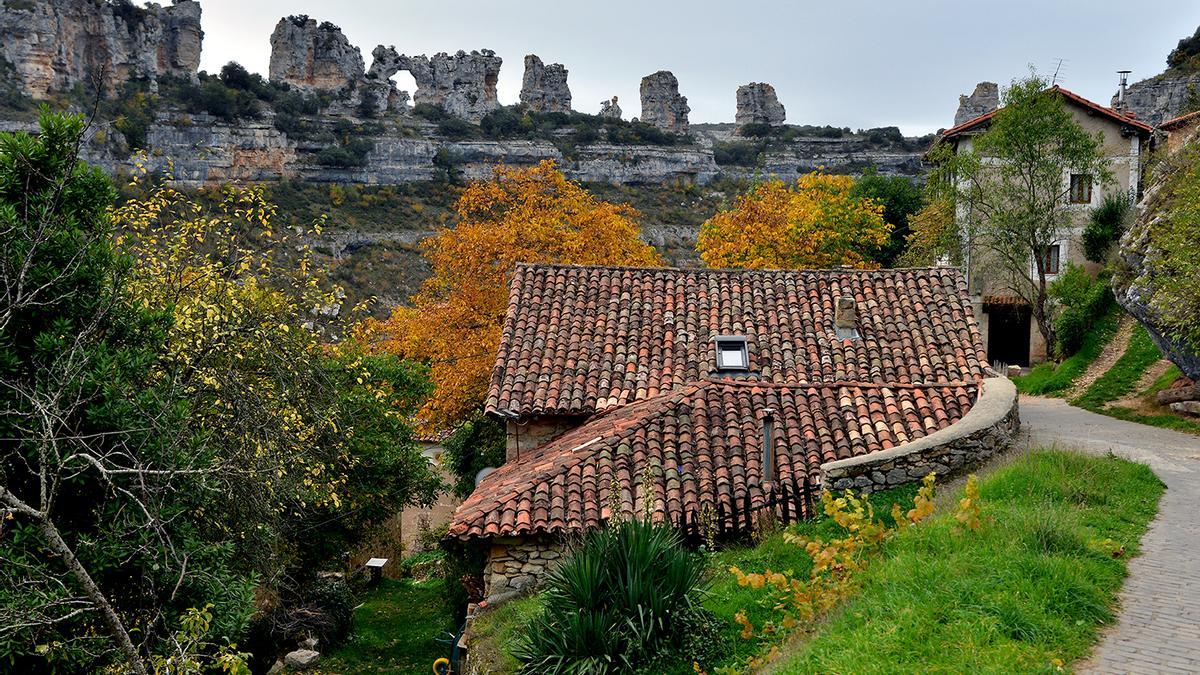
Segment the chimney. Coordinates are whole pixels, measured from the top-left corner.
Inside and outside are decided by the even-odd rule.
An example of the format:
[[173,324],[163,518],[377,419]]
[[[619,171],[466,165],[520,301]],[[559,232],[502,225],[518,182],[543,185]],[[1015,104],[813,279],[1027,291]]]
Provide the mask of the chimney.
[[1126,106],[1126,100],[1127,77],[1131,70],[1120,70],[1122,71],[1117,71],[1119,75],[1119,87],[1116,110],[1124,114]]
[[856,302],[853,297],[847,296],[841,296],[836,299],[835,310],[835,328],[842,329],[852,329],[856,327],[857,321],[857,315]]
[[766,408],[761,411],[760,416],[762,421],[763,451],[762,463],[763,471],[763,484],[773,483],[775,479],[775,457],[773,435],[774,409]]

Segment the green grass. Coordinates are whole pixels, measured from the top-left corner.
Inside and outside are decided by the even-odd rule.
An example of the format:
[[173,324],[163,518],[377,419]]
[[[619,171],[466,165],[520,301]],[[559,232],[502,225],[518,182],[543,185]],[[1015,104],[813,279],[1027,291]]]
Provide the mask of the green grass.
[[[1200,434],[1200,422],[1169,413],[1157,414],[1148,414],[1123,406],[1112,406],[1108,404],[1132,392],[1138,381],[1149,367],[1160,358],[1161,354],[1145,329],[1139,325],[1135,330],[1126,351],[1113,367],[1087,389],[1082,395],[1071,401],[1073,405],[1122,420],[1196,434]],[[1152,397],[1160,390],[1165,388],[1179,376],[1179,369],[1173,366],[1144,391],[1139,393],[1144,397]]]
[[[1138,552],[1138,542],[1157,509],[1163,486],[1146,466],[1111,457],[1099,458],[1058,451],[1035,451],[981,480],[982,503],[986,524],[981,532],[959,531],[951,515],[943,513],[888,540],[858,581],[858,591],[810,634],[788,645],[773,666],[783,672],[982,672],[1051,671],[1053,658],[1068,664],[1086,654],[1102,625],[1112,620],[1112,607],[1126,571],[1126,560]],[[711,583],[703,604],[725,622],[724,651],[714,662],[701,664],[709,673],[720,667],[739,667],[766,647],[755,640],[742,640],[732,617],[742,609],[756,626],[773,617],[771,609],[760,606],[761,591],[739,586],[727,568],[735,565],[746,571],[789,571],[802,576],[808,574],[812,562],[800,548],[773,534],[756,546],[726,549],[710,555]],[[505,651],[541,606],[536,595],[504,604],[482,615],[471,628],[473,653],[495,673],[515,673],[519,666]],[[877,515],[890,525],[890,504],[910,505],[917,486],[907,486],[870,496]],[[790,529],[806,537],[832,538],[842,534],[835,524],[823,518]],[[1108,538],[1126,547],[1124,557],[1114,558],[1098,543]],[[691,660],[655,672],[682,675],[693,672]]]
[[1114,304],[1113,308],[1097,321],[1092,330],[1088,332],[1078,352],[1058,364],[1048,363],[1037,364],[1027,375],[1012,378],[1021,393],[1036,395],[1060,395],[1071,387],[1075,382],[1101,354],[1104,348],[1115,334],[1123,311]]
[[[1057,451],[1036,451],[981,481],[982,509],[987,522],[980,532],[959,531],[950,515],[941,515],[886,542],[882,556],[862,574],[860,591],[808,639],[790,645],[775,666],[776,672],[1051,672],[1057,659],[1065,664],[1086,656],[1101,626],[1113,620],[1112,608],[1126,571],[1126,559],[1138,553],[1138,542],[1155,513],[1164,486],[1146,466],[1115,458],[1097,458]],[[1126,547],[1124,555],[1115,559],[1098,541],[1110,539]]]
[[1111,368],[1091,385],[1083,394],[1071,401],[1072,405],[1091,410],[1099,411],[1107,403],[1122,397],[1131,392],[1148,367],[1161,358],[1161,353],[1152,341],[1145,328],[1139,325],[1135,328],[1125,352]]
[[443,592],[444,580],[436,579],[423,582],[384,579],[377,588],[371,590],[355,613],[352,633],[348,642],[321,659],[319,672],[345,674],[362,673],[429,672],[434,659],[449,656],[450,646],[435,641],[447,630],[453,630],[450,608],[445,603]]

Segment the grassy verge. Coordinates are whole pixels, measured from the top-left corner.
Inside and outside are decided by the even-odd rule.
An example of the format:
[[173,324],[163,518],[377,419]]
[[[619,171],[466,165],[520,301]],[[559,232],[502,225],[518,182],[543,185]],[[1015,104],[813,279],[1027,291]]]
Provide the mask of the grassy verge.
[[[858,580],[855,595],[811,633],[789,644],[772,667],[781,672],[1050,671],[1058,659],[1066,664],[1087,654],[1100,626],[1112,619],[1111,609],[1125,573],[1126,558],[1137,554],[1139,539],[1156,510],[1163,486],[1147,467],[1116,458],[1098,458],[1057,451],[1039,451],[1019,459],[981,482],[984,528],[979,532],[961,531],[951,514],[939,515],[888,540]],[[712,582],[703,604],[725,623],[724,648],[713,662],[699,664],[710,673],[721,667],[738,667],[767,647],[758,641],[741,639],[733,615],[742,610],[756,626],[774,617],[772,609],[762,605],[763,591],[739,585],[727,569],[733,565],[747,571],[788,570],[804,577],[813,563],[804,551],[776,534],[765,537],[757,546],[726,549],[711,555]],[[505,604],[481,616],[472,629],[474,655],[494,673],[515,673],[519,666],[505,651],[539,608],[537,595]],[[908,486],[870,496],[877,515],[889,524],[892,503],[910,506],[917,487]],[[833,522],[822,518],[790,529],[807,538],[831,538],[845,535]],[[694,672],[691,660],[655,671],[676,675]],[[1113,551],[1123,546],[1124,554],[1113,558]]]
[[1048,363],[1037,364],[1027,375],[1016,377],[1013,381],[1021,393],[1036,395],[1060,395],[1071,387],[1074,383],[1100,355],[1105,347],[1115,334],[1123,311],[1114,304],[1113,308],[1096,322],[1092,330],[1087,334],[1079,351],[1058,364]]
[[[725,647],[716,666],[741,664],[759,649],[756,643],[738,639],[740,629],[734,621],[734,614],[745,608],[749,617],[758,624],[769,618],[767,610],[756,605],[760,592],[739,585],[727,571],[730,566],[738,566],[748,570],[769,568],[807,574],[811,568],[812,561],[800,547],[783,542],[782,532],[768,535],[756,546],[738,546],[712,554],[710,560],[711,582],[703,604],[721,620],[724,626],[722,643]],[[507,653],[506,648],[512,644],[541,606],[537,595],[507,602],[479,616],[471,627],[472,660],[488,664],[489,673],[516,673],[521,665]],[[883,514],[889,512],[893,502],[910,507],[917,486],[906,486],[873,494],[870,498],[877,512]],[[830,519],[822,518],[792,526],[789,531],[806,536],[828,538],[845,535]],[[676,675],[695,674],[691,660],[669,667],[656,666],[655,674]]]
[[1162,357],[1144,327],[1138,325],[1134,330],[1126,351],[1110,369],[1090,386],[1083,394],[1071,401],[1072,405],[1100,412],[1106,403],[1113,401],[1129,393],[1150,365]]
[[1115,458],[1096,458],[1058,451],[1037,451],[1001,469],[981,483],[982,506],[986,524],[980,532],[959,531],[948,514],[897,535],[885,545],[883,555],[862,574],[860,591],[808,639],[792,645],[774,666],[775,672],[1047,672],[1087,655],[1101,625],[1113,620],[1112,607],[1126,571],[1126,559],[1138,553],[1138,542],[1157,509],[1163,486],[1146,466]]
[[377,588],[371,590],[355,613],[353,631],[348,643],[323,657],[319,664],[319,672],[344,674],[365,673],[428,672],[434,659],[449,655],[449,647],[436,641],[445,631],[453,629],[450,610],[443,597],[444,580],[436,579],[422,582],[384,579]]
[[[1135,330],[1125,353],[1110,370],[1088,388],[1082,395],[1071,401],[1071,404],[1118,419],[1191,433],[1200,434],[1200,422],[1180,416],[1167,413],[1149,414],[1121,406],[1112,406],[1108,404],[1129,394],[1148,367],[1161,358],[1161,354],[1150,338],[1144,327],[1138,326]],[[1180,375],[1178,369],[1173,366],[1140,395],[1151,398]]]

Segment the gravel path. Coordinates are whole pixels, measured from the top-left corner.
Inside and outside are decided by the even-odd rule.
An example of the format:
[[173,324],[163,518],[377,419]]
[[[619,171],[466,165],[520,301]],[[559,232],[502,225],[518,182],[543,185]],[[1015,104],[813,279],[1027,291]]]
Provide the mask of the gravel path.
[[1080,673],[1200,673],[1200,437],[1114,419],[1069,406],[1064,400],[1021,397],[1022,434],[1028,447],[1056,446],[1100,454],[1111,452],[1149,465],[1167,485],[1159,510],[1142,541],[1142,554],[1130,561],[1130,574],[1121,591],[1118,622],[1108,629],[1090,659],[1075,666]]

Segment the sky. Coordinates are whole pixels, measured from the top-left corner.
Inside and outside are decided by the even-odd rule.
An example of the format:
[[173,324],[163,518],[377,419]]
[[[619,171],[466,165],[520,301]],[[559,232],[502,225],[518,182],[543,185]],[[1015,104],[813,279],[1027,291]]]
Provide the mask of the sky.
[[[498,88],[501,104],[517,103],[525,53],[567,66],[575,110],[597,113],[601,102],[617,94],[626,119],[641,114],[637,88],[643,76],[664,68],[675,73],[691,107],[690,122],[733,122],[737,86],[754,81],[772,83],[787,111],[787,123],[862,128],[894,126],[913,136],[951,126],[959,95],[970,93],[977,81],[988,80],[1005,84],[1028,73],[1030,64],[1048,79],[1058,69],[1058,83],[1084,96],[1106,104],[1117,88],[1117,70],[1132,70],[1131,83],[1163,71],[1167,52],[1200,24],[1200,1],[1160,0],[1145,4],[1108,0],[1005,0],[998,2],[919,0],[762,1],[556,0],[201,0],[205,36],[201,68],[213,72],[232,59],[265,76],[268,70],[271,32],[281,16],[300,13],[339,25],[370,66],[372,48],[383,43],[409,55],[489,48],[504,59]],[[394,77],[402,90],[416,88],[407,72]]]

